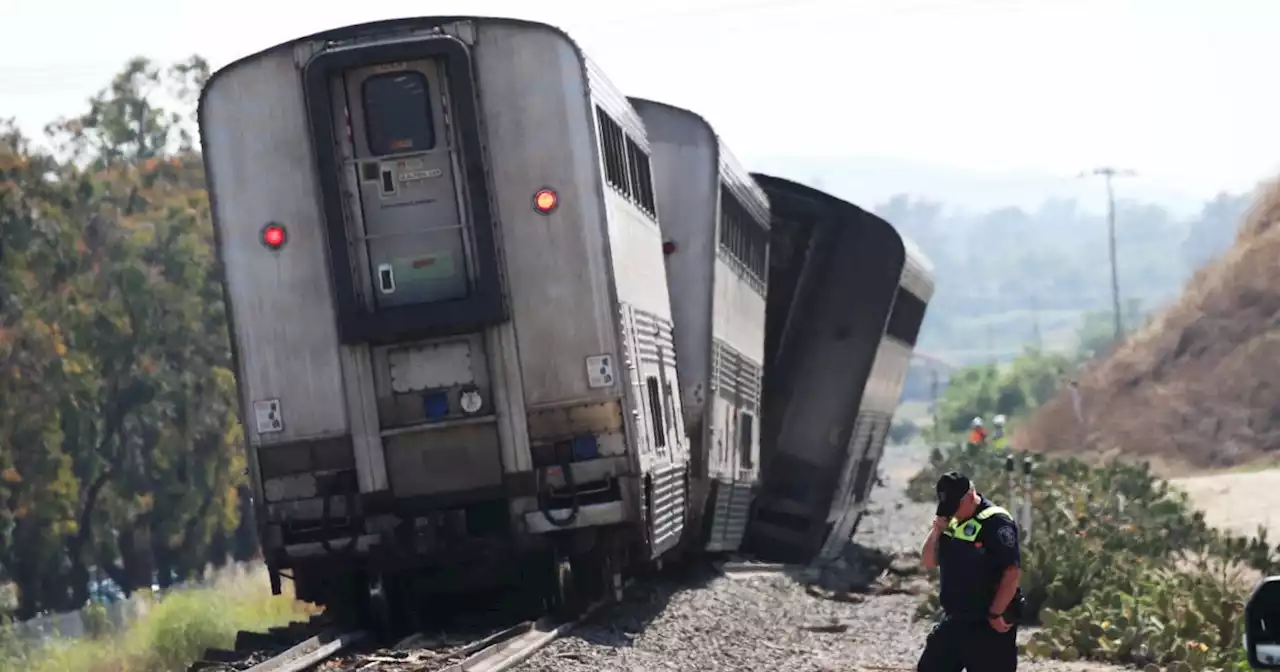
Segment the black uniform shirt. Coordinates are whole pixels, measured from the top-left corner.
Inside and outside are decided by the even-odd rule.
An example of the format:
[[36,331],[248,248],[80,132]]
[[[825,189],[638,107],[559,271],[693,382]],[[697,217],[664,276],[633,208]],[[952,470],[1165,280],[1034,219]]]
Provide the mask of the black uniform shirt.
[[[1016,523],[1008,516],[996,513],[982,521],[975,541],[964,541],[945,534],[938,539],[938,554],[940,569],[940,603],[949,616],[985,620],[1006,568],[1020,565],[1019,535]],[[977,514],[994,505],[983,496],[971,520],[977,520]],[[960,521],[958,528],[963,529],[968,521]],[[1016,595],[1010,606],[1018,602],[1020,596]]]

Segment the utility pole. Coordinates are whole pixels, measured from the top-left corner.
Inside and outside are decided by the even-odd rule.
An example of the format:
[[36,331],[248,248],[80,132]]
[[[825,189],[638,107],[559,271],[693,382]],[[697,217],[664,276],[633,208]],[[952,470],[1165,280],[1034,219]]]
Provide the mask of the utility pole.
[[1117,264],[1116,241],[1115,210],[1114,194],[1112,179],[1117,176],[1132,176],[1137,174],[1133,171],[1106,166],[1096,168],[1091,171],[1081,173],[1078,177],[1083,177],[1089,175],[1102,175],[1105,180],[1108,202],[1108,226],[1111,279],[1115,334],[1115,342],[1117,346],[1123,339],[1123,326],[1120,299]]
[[1032,323],[1033,334],[1032,335],[1034,346],[1038,352],[1043,350],[1044,344],[1040,324],[1040,318],[1038,306],[1038,299],[1036,294],[1032,293],[1031,297]]
[[931,375],[931,397],[932,425],[933,443],[935,448],[939,448],[941,441],[938,404],[939,398],[939,379],[938,364],[935,362],[928,362],[929,368]]

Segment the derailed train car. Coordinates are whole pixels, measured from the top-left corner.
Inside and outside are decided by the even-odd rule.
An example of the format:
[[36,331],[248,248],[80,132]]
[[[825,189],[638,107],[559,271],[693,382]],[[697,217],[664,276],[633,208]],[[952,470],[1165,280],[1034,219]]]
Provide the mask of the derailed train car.
[[634,110],[565,33],[544,24],[477,17],[428,17],[363,24],[303,37],[242,59],[214,73],[201,95],[199,119],[226,295],[261,539],[274,590],[289,571],[300,598],[328,604],[356,601],[391,619],[421,592],[468,591],[507,583],[534,588],[562,607],[577,592],[603,592],[628,567],[660,557],[676,546],[682,533],[688,449],[681,415],[672,326],[646,132]]
[[[899,362],[897,349],[880,358],[886,331],[908,263],[908,248],[891,224],[827,193],[774,176],[755,174],[754,178],[769,197],[772,215],[772,240],[766,332],[761,484],[748,530],[747,549],[762,558],[788,562],[809,562],[818,557],[836,525],[852,528],[848,513],[865,500],[874,482],[874,455],[877,460],[901,386],[906,360]],[[927,271],[927,262],[917,255],[915,263]],[[909,339],[914,342],[917,320]]]
[[905,251],[905,263],[883,338],[879,344],[857,416],[845,464],[828,519],[830,530],[816,559],[820,562],[832,561],[840,556],[857,528],[876,480],[879,466],[894,413],[900,400],[912,355],[934,287],[933,272],[929,261],[915,244],[903,236],[902,241]]
[[688,532],[690,550],[720,552],[736,551],[742,542],[759,473],[759,437],[769,236],[769,204],[766,196],[717,135],[709,123],[692,111],[658,102],[632,98],[631,102],[645,123],[653,153],[657,199],[665,241],[666,266],[676,327],[675,334],[685,423],[691,446]]

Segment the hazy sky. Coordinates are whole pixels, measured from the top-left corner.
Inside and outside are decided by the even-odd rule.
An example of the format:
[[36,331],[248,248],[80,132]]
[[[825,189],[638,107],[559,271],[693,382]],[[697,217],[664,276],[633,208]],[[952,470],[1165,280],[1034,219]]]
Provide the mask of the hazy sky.
[[0,115],[15,116],[31,131],[57,115],[75,112],[133,54],[168,60],[199,52],[217,66],[280,41],[349,23],[425,13],[493,14],[540,20],[566,28],[626,92],[691,108],[705,115],[746,162],[777,156],[853,157],[948,171],[1034,175],[1096,194],[1097,186],[1070,179],[1082,169],[1106,162],[1136,169],[1142,176],[1132,187],[1201,198],[1222,189],[1245,189],[1280,170],[1280,91],[1274,80],[1274,29],[1280,22],[1280,0],[646,0],[639,2],[468,0],[354,2],[126,0],[118,3],[0,0]]

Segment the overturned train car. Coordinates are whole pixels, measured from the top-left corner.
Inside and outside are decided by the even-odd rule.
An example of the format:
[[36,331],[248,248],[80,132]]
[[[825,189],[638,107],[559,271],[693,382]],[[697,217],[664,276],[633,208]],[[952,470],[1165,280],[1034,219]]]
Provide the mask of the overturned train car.
[[932,267],[920,249],[904,236],[905,262],[900,283],[897,288],[883,338],[879,344],[857,416],[840,482],[828,518],[829,532],[816,559],[820,562],[829,562],[839,557],[852,537],[866,508],[869,497],[878,477],[878,469],[895,411],[901,398],[912,355],[934,287]]
[[500,584],[534,587],[555,604],[617,584],[624,569],[660,557],[676,546],[682,533],[688,448],[681,416],[672,323],[645,129],[635,111],[565,33],[540,23],[475,17],[428,17],[357,25],[304,37],[239,60],[213,74],[201,95],[199,116],[233,343],[260,534],[274,589],[288,571],[301,598],[328,604],[367,599],[390,614],[421,591],[470,591]]
[[688,538],[690,551],[735,552],[742,542],[759,473],[759,449],[765,310],[770,221],[768,198],[703,118],[688,110],[658,102],[633,98],[631,102],[645,123],[653,153],[657,200],[661,216],[667,273],[676,328],[684,418],[691,445]]
[[[748,531],[746,549],[762,558],[786,562],[809,562],[843,549],[874,484],[876,468],[927,302],[933,290],[928,262],[886,221],[827,193],[771,175],[753,175],[768,196],[772,215],[771,256],[766,331],[765,386],[761,452],[762,479]],[[885,337],[890,323],[901,337]],[[916,299],[897,302],[908,294]]]

